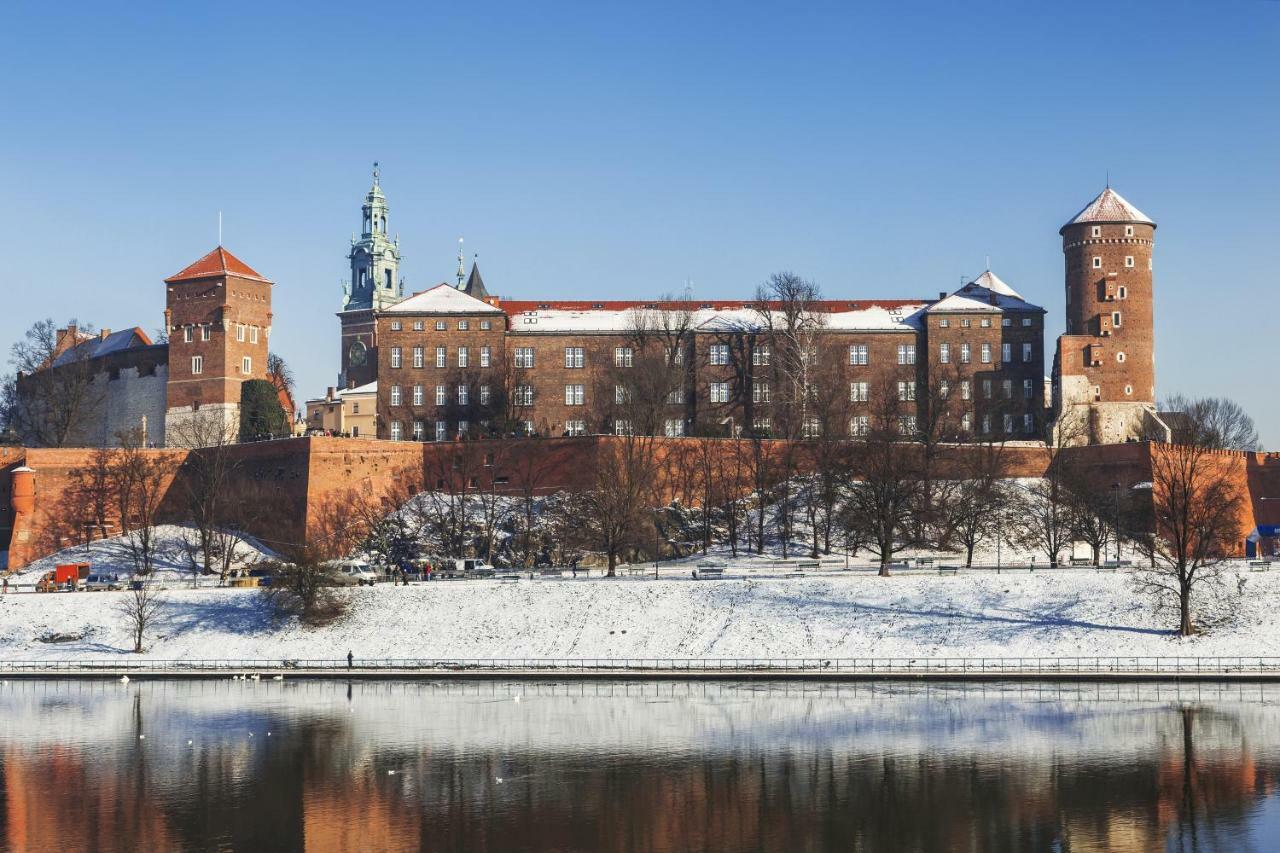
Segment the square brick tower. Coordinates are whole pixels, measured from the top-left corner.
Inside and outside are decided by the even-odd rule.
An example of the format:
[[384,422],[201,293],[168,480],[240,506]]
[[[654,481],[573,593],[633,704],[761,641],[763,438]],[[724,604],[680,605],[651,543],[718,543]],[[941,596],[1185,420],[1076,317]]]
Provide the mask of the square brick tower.
[[[220,423],[232,436],[238,431],[242,382],[248,379],[266,379],[272,315],[271,306],[271,282],[220,246],[165,281],[167,289],[165,325],[169,338],[169,370],[167,388],[166,445],[174,446],[209,443],[201,438],[209,422]],[[199,413],[200,429],[192,429]],[[212,420],[202,413],[214,413]]]
[[1054,367],[1054,394],[1059,428],[1070,443],[1115,443],[1167,431],[1156,415],[1152,254],[1156,224],[1109,186],[1060,230],[1065,261],[1066,333],[1059,338]]

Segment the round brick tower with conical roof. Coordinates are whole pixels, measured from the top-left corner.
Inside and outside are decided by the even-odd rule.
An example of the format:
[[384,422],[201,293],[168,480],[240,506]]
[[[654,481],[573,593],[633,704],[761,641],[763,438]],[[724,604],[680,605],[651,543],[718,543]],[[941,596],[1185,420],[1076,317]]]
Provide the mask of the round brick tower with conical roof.
[[1077,440],[1092,443],[1120,442],[1140,435],[1155,408],[1155,387],[1152,253],[1156,223],[1109,186],[1061,228],[1065,267],[1066,327],[1055,361],[1055,401],[1060,413],[1070,409],[1087,416],[1075,426],[1084,435]]

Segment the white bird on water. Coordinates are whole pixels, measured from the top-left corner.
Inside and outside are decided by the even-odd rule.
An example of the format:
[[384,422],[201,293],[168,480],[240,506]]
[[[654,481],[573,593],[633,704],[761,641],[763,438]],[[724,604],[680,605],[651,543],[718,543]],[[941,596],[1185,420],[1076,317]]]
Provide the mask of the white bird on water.
[[129,684],[130,680],[127,674],[123,674],[119,680],[123,684]]
[[278,674],[273,677],[274,682],[275,681],[282,681],[284,680],[284,676],[282,674]]

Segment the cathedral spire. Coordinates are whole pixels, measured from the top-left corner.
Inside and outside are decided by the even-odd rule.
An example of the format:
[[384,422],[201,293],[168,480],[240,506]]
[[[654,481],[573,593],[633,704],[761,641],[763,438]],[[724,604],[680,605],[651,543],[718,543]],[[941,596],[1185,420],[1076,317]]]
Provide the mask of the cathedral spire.
[[464,281],[466,277],[466,273],[464,263],[463,244],[464,240],[461,236],[458,241],[459,247],[457,258],[458,264],[456,273],[457,283],[457,288],[462,289],[464,285]]
[[400,301],[402,290],[398,270],[400,255],[398,243],[388,239],[389,207],[380,185],[380,164],[375,160],[372,172],[372,185],[366,194],[362,208],[362,226],[358,240],[353,234],[349,256],[351,279],[342,310],[380,309]]

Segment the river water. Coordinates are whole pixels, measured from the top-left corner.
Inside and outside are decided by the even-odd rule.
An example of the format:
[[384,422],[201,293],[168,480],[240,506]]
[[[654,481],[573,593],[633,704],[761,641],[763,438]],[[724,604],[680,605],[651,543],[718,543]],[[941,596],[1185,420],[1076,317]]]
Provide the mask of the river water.
[[210,682],[9,682],[0,685],[0,843],[4,850],[501,851],[1216,851],[1280,851],[1280,688],[1251,685],[990,685],[623,682]]

